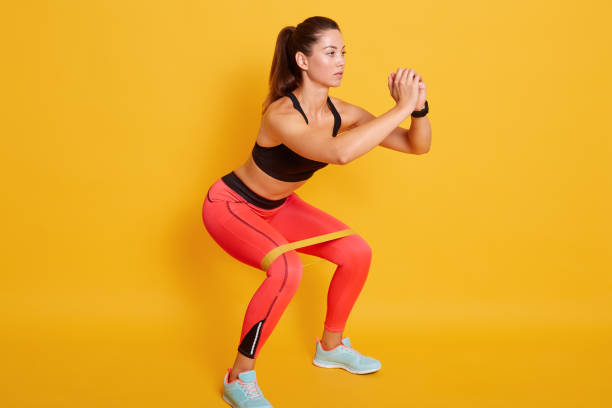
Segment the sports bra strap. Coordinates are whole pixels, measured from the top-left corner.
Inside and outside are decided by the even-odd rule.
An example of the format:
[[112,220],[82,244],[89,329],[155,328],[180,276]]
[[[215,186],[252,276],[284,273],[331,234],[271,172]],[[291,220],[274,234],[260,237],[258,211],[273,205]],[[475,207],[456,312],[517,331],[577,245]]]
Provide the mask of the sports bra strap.
[[[329,95],[327,98],[327,102],[334,117],[334,121],[333,136],[336,136],[339,129],[341,125],[341,118],[338,112],[335,107],[331,101]],[[308,119],[303,110],[296,96],[291,91],[286,94],[292,101],[294,108],[300,112],[308,125]]]
[[307,124],[308,124],[308,119],[305,114],[301,107],[297,98],[292,92],[288,92],[287,95],[288,96],[292,99],[293,105],[303,116]]

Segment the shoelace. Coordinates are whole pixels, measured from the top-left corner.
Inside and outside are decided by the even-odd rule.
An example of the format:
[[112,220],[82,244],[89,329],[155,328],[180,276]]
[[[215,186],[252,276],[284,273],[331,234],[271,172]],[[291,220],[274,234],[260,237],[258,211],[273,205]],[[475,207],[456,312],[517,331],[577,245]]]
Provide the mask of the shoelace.
[[[350,353],[354,353],[361,357],[367,357],[355,349],[350,346],[345,345],[347,344],[342,343],[340,349]],[[325,351],[332,351],[330,350],[322,350]]]
[[351,347],[347,346],[346,346],[348,350],[351,350],[349,351],[357,354],[357,355],[361,357],[366,357],[363,354]]
[[253,399],[262,396],[262,394],[258,391],[255,380],[254,382],[242,383],[243,384],[243,388],[246,392],[246,394],[249,399]]

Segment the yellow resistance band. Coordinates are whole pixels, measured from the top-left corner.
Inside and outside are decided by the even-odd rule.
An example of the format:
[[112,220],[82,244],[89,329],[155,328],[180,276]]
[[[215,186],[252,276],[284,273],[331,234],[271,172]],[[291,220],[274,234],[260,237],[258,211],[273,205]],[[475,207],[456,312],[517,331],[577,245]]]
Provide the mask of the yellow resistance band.
[[275,259],[284,253],[294,249],[308,246],[319,243],[328,241],[357,233],[351,229],[347,229],[331,233],[321,235],[302,240],[289,243],[279,246],[273,249],[266,254],[261,263],[261,268],[265,271],[267,271],[269,267]]

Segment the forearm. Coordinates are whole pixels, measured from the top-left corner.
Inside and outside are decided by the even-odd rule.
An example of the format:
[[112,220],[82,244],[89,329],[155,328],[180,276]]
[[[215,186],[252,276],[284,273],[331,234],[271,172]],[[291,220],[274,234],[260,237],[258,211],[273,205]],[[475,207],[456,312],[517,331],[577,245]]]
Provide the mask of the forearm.
[[364,124],[336,136],[337,150],[341,159],[341,163],[347,163],[363,155],[377,146],[395,129],[411,114],[404,108],[396,105],[388,111]]
[[408,137],[410,145],[415,152],[425,153],[429,151],[431,144],[431,125],[427,116],[416,118],[411,116],[411,125],[408,131]]

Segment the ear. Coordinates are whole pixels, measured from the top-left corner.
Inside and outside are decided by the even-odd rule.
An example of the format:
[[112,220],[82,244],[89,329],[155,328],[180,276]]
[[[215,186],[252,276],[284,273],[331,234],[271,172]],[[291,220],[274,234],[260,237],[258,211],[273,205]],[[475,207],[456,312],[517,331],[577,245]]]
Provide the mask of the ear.
[[305,54],[300,51],[298,51],[295,56],[297,65],[302,69],[304,70],[308,70],[308,62]]

